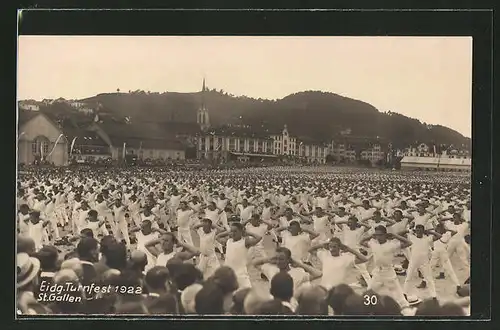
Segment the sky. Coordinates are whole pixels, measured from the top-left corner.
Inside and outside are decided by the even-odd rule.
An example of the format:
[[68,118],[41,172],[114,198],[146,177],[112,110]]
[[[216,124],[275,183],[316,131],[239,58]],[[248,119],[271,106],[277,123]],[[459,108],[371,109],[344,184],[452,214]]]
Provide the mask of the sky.
[[139,89],[154,92],[193,92],[201,90],[203,76],[209,88],[222,89],[228,93],[258,98],[279,99],[296,92],[311,90],[331,92],[370,103],[381,111],[397,112],[430,124],[440,124],[454,129],[471,138],[472,104],[472,37],[259,37],[235,36],[231,37],[163,36],[18,36],[18,100],[51,98],[81,99],[101,93],[122,92]]

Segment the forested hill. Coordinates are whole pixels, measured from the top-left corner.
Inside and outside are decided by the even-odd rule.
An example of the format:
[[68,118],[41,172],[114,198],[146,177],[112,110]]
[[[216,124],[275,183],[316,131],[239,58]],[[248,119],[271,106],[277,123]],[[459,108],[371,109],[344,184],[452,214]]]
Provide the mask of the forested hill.
[[[308,91],[295,93],[278,100],[267,100],[232,95],[220,90],[205,90],[204,100],[210,114],[211,125],[231,124],[247,124],[257,129],[265,128],[276,130],[287,124],[292,134],[326,141],[348,129],[351,135],[373,138],[379,137],[388,139],[398,146],[405,146],[417,142],[421,142],[453,145],[459,147],[463,145],[470,148],[471,140],[457,132],[444,126],[423,123],[418,120],[394,112],[380,112],[370,104],[331,93],[316,91]],[[120,92],[97,95],[80,101],[91,103],[101,103],[103,112],[111,113],[115,117],[129,117],[134,121],[179,122],[195,122],[197,110],[201,103],[203,93],[176,93],[172,92],[160,93],[151,93],[143,91],[131,91],[127,93]]]

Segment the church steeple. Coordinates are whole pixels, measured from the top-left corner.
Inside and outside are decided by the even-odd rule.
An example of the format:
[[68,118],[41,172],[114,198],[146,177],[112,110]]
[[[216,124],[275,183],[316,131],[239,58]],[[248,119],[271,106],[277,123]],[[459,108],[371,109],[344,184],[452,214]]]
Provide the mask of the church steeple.
[[201,95],[201,102],[200,107],[197,112],[197,122],[200,126],[200,127],[203,131],[207,130],[210,126],[209,116],[208,111],[206,107],[205,102],[206,85],[205,78],[203,78],[203,81]]

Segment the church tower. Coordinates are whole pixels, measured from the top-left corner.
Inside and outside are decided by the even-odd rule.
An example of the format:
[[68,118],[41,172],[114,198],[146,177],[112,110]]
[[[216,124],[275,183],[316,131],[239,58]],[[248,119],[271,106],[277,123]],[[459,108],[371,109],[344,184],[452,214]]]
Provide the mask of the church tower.
[[201,95],[201,103],[200,107],[197,112],[197,122],[200,127],[202,131],[206,131],[210,126],[209,115],[208,111],[205,105],[205,94],[206,92],[205,79],[204,77]]

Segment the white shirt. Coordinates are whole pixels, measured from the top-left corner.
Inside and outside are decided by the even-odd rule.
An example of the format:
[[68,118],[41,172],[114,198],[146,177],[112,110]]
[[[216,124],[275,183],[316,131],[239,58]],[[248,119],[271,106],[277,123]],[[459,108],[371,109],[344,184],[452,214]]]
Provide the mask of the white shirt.
[[449,244],[454,244],[460,242],[464,239],[467,229],[468,231],[468,226],[469,226],[467,222],[464,222],[457,225],[454,224],[453,221],[447,221],[445,225],[446,228],[457,232],[456,234],[451,237]]
[[240,204],[239,203],[238,208],[240,212],[240,217],[242,221],[245,221],[250,219],[252,215],[254,208],[254,206],[252,205],[247,205],[246,207],[242,207],[244,206]]
[[95,208],[99,215],[105,216],[109,215],[110,211],[108,207],[107,208],[106,200],[105,202],[104,200],[100,203],[96,201],[95,206]]
[[53,213],[55,209],[55,205],[53,201],[50,201],[47,205],[46,203],[45,209],[44,211],[45,215],[49,216],[53,216]]
[[412,243],[410,250],[411,255],[410,259],[414,261],[419,261],[424,262],[429,260],[432,244],[433,246],[433,237],[425,235],[421,238],[411,234],[407,237]]
[[151,241],[159,238],[159,233],[157,232],[151,232],[150,234],[146,235],[144,234],[140,231],[139,231],[135,233],[135,234],[137,241],[137,250],[139,250],[145,253],[147,257],[147,264],[145,268],[145,272],[146,272],[155,265],[155,258],[153,254],[145,247],[146,244]]
[[463,213],[463,217],[465,221],[470,223],[471,219],[471,210],[469,210],[465,209]]
[[179,227],[179,228],[186,229],[190,227],[191,219],[191,217],[194,213],[194,211],[190,209],[186,210],[177,209],[177,223]]
[[38,250],[42,248],[43,244],[43,234],[45,229],[43,226],[43,222],[41,219],[37,224],[33,224],[32,221],[28,222],[28,236],[34,240],[36,250]]
[[170,205],[172,209],[176,209],[179,205],[182,197],[181,195],[177,195],[177,196],[172,195],[170,198]]
[[386,228],[389,233],[397,234],[401,233],[407,230],[408,224],[408,219],[406,218],[404,218],[399,221],[396,222],[392,225]]
[[199,238],[200,240],[199,245],[199,249],[202,254],[206,256],[211,256],[215,255],[215,238],[216,232],[212,230],[208,233],[203,232],[203,228],[199,228],[197,232],[198,232]]
[[205,208],[205,218],[209,219],[211,220],[213,224],[216,224],[218,222],[219,218],[219,210],[216,209],[214,210],[213,211],[207,208],[206,210]]
[[295,221],[299,222],[300,224],[300,219],[296,218],[292,218],[291,220],[288,220],[288,218],[284,216],[283,216],[279,218],[279,221],[280,227],[285,227],[285,228],[289,226],[290,222]]
[[414,218],[413,222],[414,220],[415,225],[423,225],[425,229],[429,229],[429,221],[431,217],[431,215],[427,213],[420,215],[417,213],[415,213],[413,214]]
[[[264,237],[267,231],[268,231],[268,227],[267,224],[263,223],[262,223],[258,226],[254,227],[251,223],[247,223],[245,227],[247,232],[257,235],[260,237]],[[264,248],[263,241],[263,239],[262,239],[257,243],[256,247],[263,248]]]
[[195,203],[191,202],[190,201],[189,206],[195,213],[199,213],[201,208],[201,203],[193,204]]
[[322,271],[323,275],[321,279],[321,285],[328,290],[340,284],[345,284],[346,277],[347,271],[354,263],[354,256],[350,254],[345,253],[338,256],[332,256],[330,252],[324,249],[320,249],[317,253],[318,258],[322,261]]
[[222,199],[218,198],[216,202],[216,207],[220,210],[224,210],[226,208],[228,201],[228,199]]
[[32,209],[38,211],[42,214],[44,213],[46,205],[45,204],[43,200],[41,201],[35,200],[33,204],[33,205]]
[[[298,288],[305,284],[309,283],[310,279],[310,274],[303,269],[299,267],[292,267],[287,273],[292,277],[294,286],[294,293],[298,292]],[[279,269],[275,264],[266,263],[261,266],[261,271],[265,274],[270,282],[274,276],[279,273]]]
[[358,210],[358,214],[361,221],[370,217],[373,216],[373,215],[376,210],[377,209],[373,208],[366,209],[363,207],[359,207]]
[[129,203],[128,208],[131,214],[133,215],[137,215],[140,211],[140,204],[137,200],[136,202],[133,202]]
[[168,254],[163,253],[163,252],[158,255],[156,261],[156,266],[161,266],[166,267],[167,263],[170,259],[174,258],[177,252],[174,249],[174,251]]
[[313,229],[315,232],[320,234],[320,235],[328,233],[330,229],[329,226],[329,219],[328,215],[324,215],[321,217],[319,217],[315,215],[312,216],[313,224]]
[[290,232],[284,231],[282,235],[283,241],[283,246],[287,248],[291,251],[291,255],[293,259],[301,261],[305,260],[308,254],[308,250],[311,242],[309,234],[303,232],[293,237]]
[[328,208],[328,197],[316,197],[315,200],[315,205],[316,207],[320,207],[324,210],[327,210]]
[[29,222],[28,222],[30,217],[29,214],[27,214],[25,215],[19,212],[18,214],[19,224],[20,234],[22,235],[29,234]]
[[347,225],[343,224],[342,227],[342,231],[340,235],[342,243],[347,246],[351,248],[355,249],[359,248],[359,244],[364,233],[365,232],[364,227],[355,228],[354,230],[351,230]]
[[266,221],[270,221],[271,220],[272,212],[272,206],[268,207],[264,207],[262,211],[262,216],[261,214],[262,219]]
[[80,210],[78,214],[78,216],[77,221],[78,219],[77,225],[80,230],[84,228],[87,224],[86,218],[87,220],[88,212],[91,210]]
[[125,221],[125,212],[124,207],[123,205],[119,207],[113,206],[114,217],[116,222]]
[[297,213],[299,212],[301,207],[302,207],[302,204],[299,202],[295,203],[297,204],[289,203],[289,207],[291,208],[293,212]]
[[244,275],[248,273],[246,264],[247,260],[247,254],[248,250],[245,244],[245,240],[246,239],[242,238],[236,242],[231,238],[227,240],[226,246],[226,250],[225,265],[233,269],[236,275]]
[[396,252],[401,249],[401,245],[400,241],[396,240],[389,240],[382,244],[377,241],[373,239],[367,243],[372,253],[375,265],[377,267],[381,270],[385,270],[387,271],[392,270],[394,273],[393,264],[393,260]]

